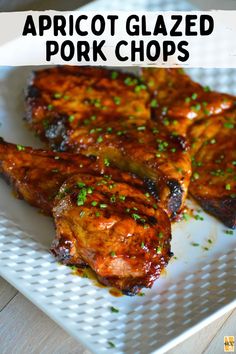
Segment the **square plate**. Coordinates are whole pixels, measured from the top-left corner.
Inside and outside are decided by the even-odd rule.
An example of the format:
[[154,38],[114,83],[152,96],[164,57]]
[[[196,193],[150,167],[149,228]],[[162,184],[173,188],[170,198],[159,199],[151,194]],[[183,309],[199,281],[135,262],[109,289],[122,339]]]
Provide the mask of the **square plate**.
[[[236,306],[236,231],[233,235],[225,233],[226,229],[219,221],[201,211],[199,207],[191,201],[188,202],[195,212],[201,215],[204,220],[192,219],[173,225],[173,234],[172,249],[177,259],[172,259],[165,272],[151,290],[144,290],[144,297],[114,297],[109,293],[109,289],[96,286],[92,280],[73,275],[70,268],[58,264],[48,251],[51,242],[54,236],[54,230],[52,220],[13,196],[10,189],[3,180],[0,180],[0,263],[1,275],[18,289],[67,331],[91,350],[97,353],[105,353],[110,350],[111,342],[115,345],[111,352],[118,353],[160,353],[172,347],[214,319]],[[32,67],[2,67],[0,71],[0,135],[7,141],[39,147],[40,143],[27,129],[23,120],[24,114],[24,103],[23,90]],[[236,94],[235,71],[231,69],[195,69],[190,71],[194,78],[212,87]],[[111,311],[112,306],[118,309],[118,314]],[[194,242],[200,245],[193,248]]]
[[[215,319],[236,306],[236,233],[229,235],[225,233],[226,228],[215,219],[201,211],[199,207],[191,201],[187,202],[205,219],[201,221],[193,219],[173,225],[173,233],[172,250],[175,254],[176,259],[172,259],[165,272],[151,290],[144,290],[144,297],[112,297],[108,289],[96,286],[92,280],[73,275],[70,268],[58,264],[48,250],[55,233],[51,219],[38,213],[36,209],[29,206],[23,201],[15,199],[6,183],[0,179],[0,274],[69,333],[95,353],[162,353],[176,345]],[[23,121],[24,111],[23,89],[32,67],[12,68],[0,68],[0,134],[5,140],[16,143],[40,147],[40,143],[27,129]],[[120,3],[120,0],[99,0],[85,6],[83,10],[105,10],[109,11],[124,10],[146,10],[150,11],[167,10],[192,10],[195,6],[184,0],[132,0]],[[194,69],[189,71],[193,78],[218,90],[236,94],[236,70],[228,69]],[[118,309],[118,314],[111,311],[112,306]],[[199,243],[200,247],[192,247],[193,242]],[[111,341],[115,346],[111,352]]]

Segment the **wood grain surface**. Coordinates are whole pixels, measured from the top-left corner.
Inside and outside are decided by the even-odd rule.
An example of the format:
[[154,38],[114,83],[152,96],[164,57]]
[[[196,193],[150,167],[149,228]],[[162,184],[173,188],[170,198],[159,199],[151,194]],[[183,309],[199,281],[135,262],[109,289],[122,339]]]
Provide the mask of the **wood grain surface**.
[[[14,288],[0,277],[0,354],[61,354],[90,354],[90,352],[70,336],[55,323]],[[229,312],[180,344],[166,354],[219,354],[224,353],[224,336],[234,335],[236,340],[236,310]]]

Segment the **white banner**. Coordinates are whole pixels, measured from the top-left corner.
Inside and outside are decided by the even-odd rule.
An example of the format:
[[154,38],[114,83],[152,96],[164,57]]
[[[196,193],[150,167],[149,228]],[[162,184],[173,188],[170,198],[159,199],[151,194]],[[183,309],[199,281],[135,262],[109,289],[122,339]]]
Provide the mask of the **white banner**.
[[20,66],[25,65],[48,65],[52,64],[85,65],[126,66],[140,65],[145,66],[172,67],[176,66],[187,67],[236,67],[236,11],[216,11],[166,12],[102,12],[98,13],[85,11],[63,12],[54,11],[0,13],[0,65]]

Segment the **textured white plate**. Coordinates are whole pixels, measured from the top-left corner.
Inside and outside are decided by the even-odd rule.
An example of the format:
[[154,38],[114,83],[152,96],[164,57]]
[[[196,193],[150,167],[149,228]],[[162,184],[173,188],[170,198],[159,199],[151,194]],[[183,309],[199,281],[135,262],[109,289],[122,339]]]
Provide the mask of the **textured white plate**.
[[[53,238],[54,231],[51,219],[42,215],[35,209],[27,205],[24,201],[16,200],[3,180],[0,180],[0,263],[1,275],[16,287],[66,330],[97,354],[111,351],[115,353],[142,353],[161,352],[173,346],[200,328],[236,305],[236,232],[232,235],[225,233],[227,229],[215,219],[202,212],[197,213],[204,217],[204,221],[192,219],[173,225],[173,236],[172,249],[177,258],[171,261],[165,274],[156,283],[152,290],[146,290],[143,297],[126,297],[114,298],[107,289],[96,287],[91,280],[72,275],[69,268],[59,265],[49,253],[48,249]],[[24,115],[23,92],[27,78],[32,68],[0,68],[0,135],[10,142],[39,146],[39,142],[27,129],[22,119]],[[232,70],[200,70],[192,70],[193,76],[205,84],[236,94],[236,72]],[[120,309],[118,313],[111,312],[111,306]],[[200,207],[194,204],[195,214]],[[109,342],[114,343],[115,348],[110,348]],[[200,246],[192,246],[196,242]]]
[[[14,198],[9,187],[0,179],[0,274],[11,283],[66,330],[95,353],[162,353],[174,346],[236,305],[236,232],[232,235],[225,233],[226,229],[223,225],[203,212],[197,213],[204,217],[203,221],[192,219],[173,226],[172,250],[177,258],[171,261],[165,274],[156,283],[152,290],[146,290],[143,297],[124,297],[116,298],[110,295],[108,289],[96,287],[91,280],[72,275],[69,268],[59,265],[49,253],[48,249],[54,236],[54,231],[51,219],[39,214],[37,210]],[[9,141],[39,147],[40,143],[27,129],[22,119],[24,115],[23,92],[31,68],[0,68],[0,136]],[[92,10],[190,10],[194,7],[185,0],[178,1],[170,0],[132,0],[120,3],[120,0],[99,0],[85,7]],[[194,78],[219,90],[236,94],[236,70],[195,69],[190,71]],[[120,309],[118,313],[111,312],[111,306]],[[115,347],[111,348],[109,342],[114,343]],[[195,211],[199,210],[198,206],[194,205]],[[191,243],[199,243],[195,248]]]

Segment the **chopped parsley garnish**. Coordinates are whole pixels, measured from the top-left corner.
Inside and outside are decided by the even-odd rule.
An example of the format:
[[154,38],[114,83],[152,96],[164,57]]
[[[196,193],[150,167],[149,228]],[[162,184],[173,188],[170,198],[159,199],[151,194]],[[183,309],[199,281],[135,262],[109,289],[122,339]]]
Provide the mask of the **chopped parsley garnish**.
[[53,105],[51,104],[50,103],[47,107],[48,110],[52,110],[53,109]]
[[99,205],[101,209],[107,208],[109,206],[106,204],[101,204]]
[[117,96],[116,95],[113,99],[115,104],[118,105],[120,105],[121,101],[121,98]]
[[162,247],[160,246],[158,246],[156,250],[157,255],[158,254],[161,254],[162,252]]
[[146,130],[146,126],[138,126],[137,129],[138,131],[142,131]]
[[205,86],[203,87],[204,91],[205,92],[210,92],[211,90],[209,86]]
[[225,187],[226,190],[231,190],[231,185],[230,184],[226,184]]
[[191,97],[193,100],[196,100],[198,96],[198,94],[197,93],[193,93]]
[[99,143],[103,142],[103,140],[102,136],[99,136],[97,139],[98,144]]
[[209,248],[204,246],[203,249],[203,250],[208,251],[209,251]]
[[234,124],[230,122],[225,122],[224,125],[225,128],[232,129],[234,128]]
[[158,107],[158,103],[156,99],[152,99],[150,103],[150,107],[154,108]]
[[114,71],[112,71],[111,75],[111,79],[115,80],[118,76],[118,72]]
[[134,220],[137,220],[141,218],[140,215],[139,215],[135,213],[133,213],[132,216]]
[[199,174],[196,172],[193,173],[193,178],[194,180],[199,179],[200,175],[199,177]]
[[110,308],[111,312],[115,313],[119,313],[119,309],[116,308],[112,306]]
[[115,348],[116,347],[114,343],[110,341],[108,341],[108,344],[110,348]]
[[115,257],[116,255],[117,254],[113,251],[110,252],[111,257]]
[[25,150],[25,147],[21,145],[17,144],[19,145],[16,146],[18,151],[21,151]]
[[142,250],[145,246],[145,245],[143,241],[142,240],[141,246]]
[[81,182],[77,182],[77,186],[80,188],[81,188],[85,187],[85,183]]
[[137,93],[138,93],[142,90],[146,90],[147,89],[146,85],[142,84],[138,85],[137,85],[134,90],[136,94]]
[[68,118],[69,122],[73,122],[75,117],[73,116],[75,115],[70,115]]
[[197,220],[199,220],[203,221],[205,219],[203,217],[197,214],[195,216],[194,214],[194,219]]
[[186,97],[185,99],[185,103],[190,103],[191,99],[190,97]]
[[80,206],[84,205],[85,201],[86,201],[87,191],[85,188],[82,188],[79,193],[77,197],[77,205]]
[[183,218],[186,222],[187,221],[191,218],[190,217],[187,213],[183,213]]
[[62,97],[62,94],[60,93],[54,93],[54,98],[57,98],[55,99],[60,98]]
[[119,195],[119,199],[122,201],[125,201],[126,197],[127,196],[121,195]]
[[231,230],[224,230],[224,233],[228,235],[233,235],[233,231]]
[[116,202],[116,198],[113,194],[110,198],[110,200],[112,203]]
[[104,165],[108,167],[110,164],[109,160],[106,158],[104,158]]

